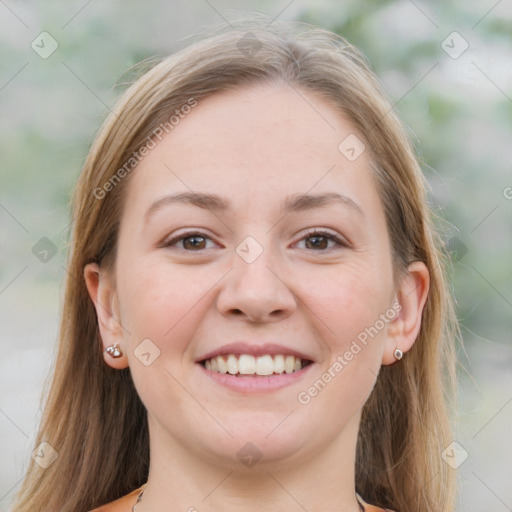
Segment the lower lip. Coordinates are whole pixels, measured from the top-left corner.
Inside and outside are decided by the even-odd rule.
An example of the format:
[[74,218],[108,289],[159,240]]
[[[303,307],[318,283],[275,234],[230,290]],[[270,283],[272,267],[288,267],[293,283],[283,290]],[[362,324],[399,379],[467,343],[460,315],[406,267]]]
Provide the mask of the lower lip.
[[300,370],[289,374],[285,373],[271,376],[259,376],[255,375],[237,376],[229,374],[223,374],[206,369],[202,364],[196,363],[205,375],[217,383],[230,389],[241,392],[267,392],[274,391],[292,384],[296,383],[309,373],[314,365],[314,363],[309,364]]

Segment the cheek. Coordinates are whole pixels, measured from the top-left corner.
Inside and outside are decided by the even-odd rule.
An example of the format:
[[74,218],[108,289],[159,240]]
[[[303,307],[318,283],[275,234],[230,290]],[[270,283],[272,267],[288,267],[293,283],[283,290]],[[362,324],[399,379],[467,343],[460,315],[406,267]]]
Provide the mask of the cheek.
[[332,347],[343,350],[350,341],[356,339],[361,332],[373,325],[390,306],[389,300],[392,290],[391,276],[362,265],[352,265],[348,264],[325,273],[320,279],[315,279],[315,285],[309,288],[308,294],[310,307],[314,308],[324,327],[325,338],[330,340]]
[[364,405],[374,386],[382,361],[383,342],[387,325],[395,316],[388,300],[392,289],[392,276],[382,272],[371,272],[360,267],[351,267],[347,265],[334,276],[321,282],[322,286],[315,297],[311,299],[319,320],[316,324],[324,341],[328,355],[322,366],[321,375],[307,385],[297,397],[298,402],[304,406],[311,407],[310,413],[322,415],[325,410],[338,411],[336,426],[332,426],[334,432],[339,424],[354,414]]
[[390,310],[389,298],[392,290],[392,277],[387,273],[360,266],[346,265],[338,269],[331,275],[315,281],[314,294],[309,290],[310,297],[307,306],[314,309],[319,338],[323,339],[326,356],[322,363],[321,376],[310,382],[302,390],[302,394],[296,397],[301,405],[311,406],[311,411],[320,414],[325,410],[332,408],[339,411],[338,421],[342,422],[355,413],[364,405],[375,383],[382,361],[382,355],[387,325],[394,315],[386,315]]
[[[298,403],[305,407],[311,417],[325,417],[325,410],[336,411],[331,425],[332,435],[362,407],[368,398],[375,383],[381,363],[385,328],[380,315],[385,314],[389,307],[387,290],[383,289],[384,283],[376,281],[363,272],[345,269],[345,271],[325,280],[314,296],[310,295],[309,307],[314,308],[318,337],[323,340],[326,357],[322,361],[320,375],[316,375],[311,381],[306,383],[297,396]],[[380,329],[372,330],[377,322]]]
[[[195,329],[204,313],[204,308],[207,302],[206,294],[212,285],[212,276],[197,267],[181,268],[178,272],[174,266],[160,262],[150,264],[146,263],[135,266],[132,262],[129,266],[120,266],[119,273],[120,284],[119,288],[121,318],[126,329],[129,333],[128,337],[133,348],[143,339],[148,338],[156,344],[162,352],[172,349],[174,356],[182,354]],[[138,270],[127,272],[128,268],[138,268]]]
[[168,263],[140,263],[126,260],[120,263],[118,275],[121,319],[125,328],[125,340],[128,346],[129,365],[135,386],[142,401],[151,410],[157,410],[162,404],[171,403],[178,409],[186,398],[180,385],[184,378],[184,368],[182,364],[190,341],[205,314],[207,299],[205,295],[212,285],[212,276],[196,267],[178,270]]

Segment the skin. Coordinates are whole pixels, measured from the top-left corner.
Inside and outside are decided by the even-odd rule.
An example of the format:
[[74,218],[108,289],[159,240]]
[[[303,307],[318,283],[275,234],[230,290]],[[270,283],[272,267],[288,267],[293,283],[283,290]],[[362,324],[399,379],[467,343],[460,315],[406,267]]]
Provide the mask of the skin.
[[[359,511],[354,486],[355,451],[361,411],[375,383],[381,365],[394,364],[393,350],[398,346],[406,354],[416,340],[429,283],[426,265],[415,261],[396,283],[384,211],[369,167],[370,153],[367,149],[352,163],[337,149],[341,141],[357,131],[326,102],[306,89],[299,94],[288,86],[264,84],[221,93],[202,101],[148,154],[130,178],[120,230],[117,260],[112,273],[91,263],[83,271],[89,292],[96,306],[104,348],[118,342],[125,354],[117,360],[105,355],[105,363],[117,369],[129,366],[138,392],[148,411],[151,458],[148,486],[136,512],[155,510],[246,511]],[[272,341],[311,354],[314,364],[306,377],[271,393],[242,393],[225,388],[206,376],[194,361],[211,350],[238,339],[259,344]],[[324,374],[367,326],[372,326],[395,302],[402,308],[326,386],[304,406],[296,397]],[[166,204],[146,220],[144,216],[153,203],[167,194],[192,191],[216,194],[231,200],[231,209],[216,212],[188,204]],[[346,195],[359,205],[362,211],[337,203],[284,215],[278,210],[288,194],[334,192]],[[248,235],[254,238],[264,251],[253,263],[247,263],[235,250]],[[161,354],[146,367],[133,352],[145,338],[159,348]],[[236,454],[249,441],[262,456],[252,467],[242,464]],[[325,230],[349,242],[345,247],[324,239],[307,238],[310,227]],[[166,248],[161,243],[188,230],[202,232],[207,239],[188,239]],[[194,240],[203,250],[194,249]]]

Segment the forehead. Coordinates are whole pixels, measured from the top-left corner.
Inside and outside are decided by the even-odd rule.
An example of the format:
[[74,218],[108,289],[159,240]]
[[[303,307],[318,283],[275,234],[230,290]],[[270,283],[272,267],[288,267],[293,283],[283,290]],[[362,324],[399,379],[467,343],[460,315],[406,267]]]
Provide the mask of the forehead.
[[278,84],[257,84],[219,93],[200,101],[149,153],[135,170],[129,189],[129,203],[135,206],[141,204],[147,205],[158,196],[168,192],[206,191],[229,196],[241,207],[259,198],[268,202],[274,197],[312,191],[316,193],[335,190],[354,194],[357,188],[365,187],[368,198],[376,198],[376,189],[370,174],[368,150],[354,160],[348,159],[340,150],[340,144],[349,137],[363,138],[349,122],[324,99],[309,91],[282,83]]
[[275,84],[257,84],[223,92],[202,100],[177,128],[173,134],[174,143],[190,153],[187,157],[189,160],[202,159],[206,153],[213,152],[218,155],[221,153],[224,162],[261,164],[271,156],[279,161],[298,164],[304,156],[336,159],[339,155],[338,144],[340,139],[355,131],[353,127],[336,112],[328,103],[311,92],[283,83]]

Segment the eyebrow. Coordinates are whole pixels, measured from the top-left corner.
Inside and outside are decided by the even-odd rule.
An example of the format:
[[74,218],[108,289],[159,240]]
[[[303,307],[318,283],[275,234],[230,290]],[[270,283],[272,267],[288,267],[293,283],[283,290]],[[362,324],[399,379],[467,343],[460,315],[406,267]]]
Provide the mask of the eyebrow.
[[[318,194],[296,194],[286,197],[281,207],[281,213],[285,214],[293,212],[299,212],[327,206],[331,204],[340,204],[345,205],[364,217],[364,214],[361,208],[354,200],[347,196],[342,194],[331,192]],[[177,203],[190,204],[200,208],[215,211],[225,211],[230,209],[231,205],[230,201],[215,194],[196,192],[183,192],[164,196],[153,203],[147,211],[145,215],[146,222],[155,213],[159,210],[168,205]]]

